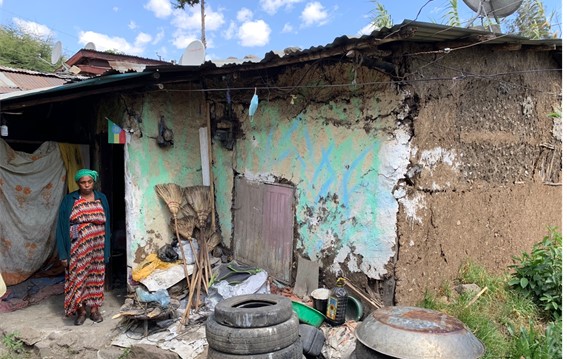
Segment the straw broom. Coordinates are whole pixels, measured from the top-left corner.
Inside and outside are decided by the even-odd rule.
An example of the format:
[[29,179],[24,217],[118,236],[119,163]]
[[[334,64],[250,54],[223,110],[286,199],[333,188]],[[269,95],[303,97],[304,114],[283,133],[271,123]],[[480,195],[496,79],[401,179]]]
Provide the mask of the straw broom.
[[200,228],[199,245],[201,249],[198,258],[197,262],[199,266],[197,273],[192,278],[190,290],[190,299],[192,299],[194,292],[197,296],[195,303],[196,309],[200,303],[201,282],[205,290],[208,294],[208,283],[210,276],[210,264],[208,260],[208,247],[204,237],[204,233],[207,220],[210,210],[208,195],[209,195],[208,187],[204,186],[193,186],[185,188],[185,198],[187,202],[191,207],[197,216],[196,226]]
[[171,183],[164,184],[158,184],[153,187],[157,193],[166,203],[174,220],[175,229],[176,235],[178,242],[183,261],[183,267],[185,276],[188,286],[190,286],[189,274],[187,268],[187,264],[183,246],[181,242],[179,237],[179,233],[177,225],[177,215],[181,206],[181,203],[183,199],[183,193],[181,188],[177,184]]

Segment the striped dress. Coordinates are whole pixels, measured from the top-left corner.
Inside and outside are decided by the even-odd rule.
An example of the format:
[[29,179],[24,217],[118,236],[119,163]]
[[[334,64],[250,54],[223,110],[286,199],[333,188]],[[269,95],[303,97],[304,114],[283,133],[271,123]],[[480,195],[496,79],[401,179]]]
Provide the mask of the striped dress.
[[74,204],[70,218],[70,236],[71,240],[70,257],[65,283],[65,299],[64,306],[66,315],[71,316],[76,312],[80,304],[84,304],[89,307],[101,305],[104,299],[104,284],[105,268],[104,257],[105,227],[106,217],[100,200],[89,201],[80,197]]

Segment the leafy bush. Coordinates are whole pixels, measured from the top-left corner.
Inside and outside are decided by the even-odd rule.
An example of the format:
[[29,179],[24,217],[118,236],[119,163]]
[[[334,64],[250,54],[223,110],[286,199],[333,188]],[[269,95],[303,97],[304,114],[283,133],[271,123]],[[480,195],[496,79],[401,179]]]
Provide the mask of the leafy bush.
[[543,334],[537,330],[531,321],[528,329],[522,326],[517,333],[510,326],[508,329],[510,334],[514,339],[514,346],[511,353],[513,358],[536,359],[558,359],[562,357],[562,320],[548,323]]
[[530,254],[523,252],[520,257],[513,257],[514,263],[511,267],[515,270],[508,284],[518,290],[522,293],[533,298],[534,302],[542,309],[545,314],[555,319],[560,319],[562,314],[562,238],[561,233],[554,228],[550,228],[549,232],[540,243],[535,244]]

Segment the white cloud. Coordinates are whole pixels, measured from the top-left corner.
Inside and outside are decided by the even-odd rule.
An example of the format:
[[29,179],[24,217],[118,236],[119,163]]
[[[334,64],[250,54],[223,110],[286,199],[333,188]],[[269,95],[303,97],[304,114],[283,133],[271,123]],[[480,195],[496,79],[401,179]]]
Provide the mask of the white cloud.
[[371,23],[370,23],[358,31],[357,36],[365,35],[369,35],[372,31],[376,30],[376,27]]
[[115,6],[111,9],[115,12],[118,12],[119,10],[120,9],[116,6]]
[[189,43],[193,41],[201,38],[200,33],[195,32],[185,31],[182,29],[178,29],[174,32],[173,36],[172,43],[177,49],[182,49],[186,47]]
[[138,28],[138,26],[135,21],[131,20],[128,25],[129,29],[133,30],[137,28]]
[[160,32],[156,34],[152,43],[152,45],[155,45],[161,41],[165,36],[165,30],[162,28],[160,28]]
[[91,31],[81,31],[79,34],[79,44],[84,45],[89,42],[93,42],[96,46],[97,50],[100,51],[112,50],[117,51],[130,55],[140,55],[144,52],[145,48],[143,46],[133,45],[123,38],[119,37],[110,37],[107,35],[98,33]]
[[19,29],[23,32],[30,35],[44,39],[49,39],[53,37],[55,33],[50,29],[46,26],[32,21],[28,21],[18,18],[13,18],[12,20]]
[[291,24],[287,23],[286,23],[283,28],[281,32],[284,33],[291,33],[294,31],[294,27]]
[[328,21],[329,15],[323,6],[320,2],[312,2],[307,4],[302,12],[301,17],[303,23],[301,24],[304,26],[319,25],[319,26],[324,24]]
[[260,0],[260,4],[263,10],[269,14],[272,15],[276,14],[281,7],[285,7],[288,10],[292,8],[294,4],[302,2],[304,0]]
[[171,15],[172,11],[173,11],[171,2],[168,0],[149,0],[144,6],[144,8],[154,13],[155,16],[159,18],[166,18]]
[[[186,30],[197,29],[200,31],[201,27],[201,14],[200,7],[192,7],[187,9],[188,11],[181,9],[176,9],[173,13],[174,18],[171,23],[173,26],[179,29],[188,29]],[[225,23],[224,16],[221,12],[214,11],[214,10],[208,7],[205,10],[206,17],[205,18],[205,23],[206,31],[216,31]]]
[[238,33],[239,42],[241,46],[247,47],[262,46],[266,45],[269,41],[271,30],[268,24],[262,20],[255,21],[246,22],[240,26]]
[[143,47],[152,41],[152,36],[148,34],[142,32],[138,34],[135,41],[135,46],[138,47]]
[[237,26],[236,22],[232,21],[231,22],[228,28],[223,32],[223,36],[224,38],[229,40],[233,38],[236,35],[238,27]]
[[252,20],[253,16],[253,12],[249,9],[245,8],[243,8],[239,10],[237,14],[237,20],[240,22],[244,22]]

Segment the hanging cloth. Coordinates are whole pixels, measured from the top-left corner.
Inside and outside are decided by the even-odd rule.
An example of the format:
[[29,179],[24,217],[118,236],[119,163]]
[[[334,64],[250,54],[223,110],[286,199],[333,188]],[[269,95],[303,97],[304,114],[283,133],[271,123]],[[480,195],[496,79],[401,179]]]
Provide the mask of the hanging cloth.
[[79,170],[84,167],[83,164],[82,157],[79,145],[75,144],[63,143],[59,143],[59,149],[61,153],[61,157],[65,166],[67,174],[71,174],[67,176],[67,185],[69,193],[75,191],[79,189],[78,184],[76,183],[72,174],[74,174]]
[[55,142],[45,142],[32,154],[13,150],[4,140],[0,139],[0,270],[7,286],[14,285],[24,281],[37,271],[52,254],[55,247],[55,225],[59,205],[66,190],[66,173],[59,149]]

